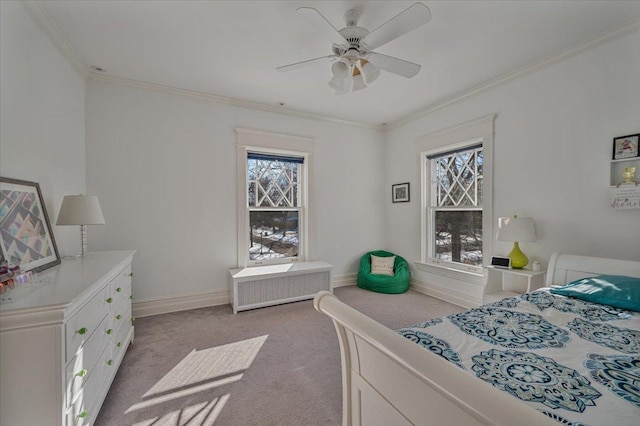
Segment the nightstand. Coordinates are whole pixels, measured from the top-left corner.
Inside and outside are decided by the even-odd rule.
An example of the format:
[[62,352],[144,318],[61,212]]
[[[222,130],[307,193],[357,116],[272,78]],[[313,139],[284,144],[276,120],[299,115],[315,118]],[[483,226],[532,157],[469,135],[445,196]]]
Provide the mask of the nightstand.
[[491,303],[507,297],[511,297],[530,292],[540,288],[544,287],[546,271],[535,271],[519,269],[501,268],[487,266],[487,282],[484,293],[483,304]]

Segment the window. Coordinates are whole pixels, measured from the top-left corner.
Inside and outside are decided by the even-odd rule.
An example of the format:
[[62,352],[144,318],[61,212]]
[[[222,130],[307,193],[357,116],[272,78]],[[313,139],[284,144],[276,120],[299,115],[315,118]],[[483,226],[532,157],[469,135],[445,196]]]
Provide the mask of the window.
[[421,258],[415,265],[422,271],[477,285],[484,285],[483,261],[491,256],[493,243],[492,232],[492,185],[493,131],[496,115],[491,114],[436,131],[416,139],[415,148],[421,162]]
[[310,176],[312,169],[312,163],[314,148],[313,138],[267,132],[249,129],[236,128],[237,140],[236,144],[237,196],[237,262],[238,268],[269,264],[282,264],[305,260],[313,257],[312,247],[313,233],[313,216],[309,211],[309,198],[312,191]]
[[473,271],[479,271],[483,262],[483,169],[484,161],[482,144],[475,144],[456,149],[424,156],[425,165],[428,171],[430,192],[429,202],[426,213],[428,226],[427,239],[429,260],[435,263],[444,263],[451,267]]
[[296,261],[300,255],[300,223],[303,216],[302,190],[303,188],[302,169],[304,165],[304,158],[263,152],[253,152],[249,151],[247,155],[247,195],[249,222],[248,237],[249,241],[248,254],[249,264],[259,264],[274,261]]

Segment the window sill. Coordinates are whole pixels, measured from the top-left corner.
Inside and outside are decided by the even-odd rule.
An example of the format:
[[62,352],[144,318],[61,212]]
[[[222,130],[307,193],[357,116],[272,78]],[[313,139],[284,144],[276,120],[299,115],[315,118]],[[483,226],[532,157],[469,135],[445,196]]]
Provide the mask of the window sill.
[[485,277],[484,272],[479,272],[479,273],[451,268],[443,265],[437,265],[416,261],[414,263],[417,270],[465,282],[480,285],[485,285]]

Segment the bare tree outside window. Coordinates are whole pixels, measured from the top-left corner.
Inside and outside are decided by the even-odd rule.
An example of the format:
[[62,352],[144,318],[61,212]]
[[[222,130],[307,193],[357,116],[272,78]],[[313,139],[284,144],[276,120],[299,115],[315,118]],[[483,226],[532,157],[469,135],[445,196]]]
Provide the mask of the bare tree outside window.
[[482,147],[475,147],[467,150],[463,150],[429,158],[434,180],[433,185],[435,192],[432,196],[430,211],[430,217],[432,221],[433,239],[432,256],[436,259],[476,266],[481,266],[483,261],[482,246],[483,233],[482,220],[483,211],[482,206],[483,158]]
[[300,198],[300,185],[299,180],[301,163],[297,161],[289,161],[285,158],[248,158],[248,187],[250,256],[251,261],[284,258],[294,258],[298,256],[299,238],[299,220],[301,211]]

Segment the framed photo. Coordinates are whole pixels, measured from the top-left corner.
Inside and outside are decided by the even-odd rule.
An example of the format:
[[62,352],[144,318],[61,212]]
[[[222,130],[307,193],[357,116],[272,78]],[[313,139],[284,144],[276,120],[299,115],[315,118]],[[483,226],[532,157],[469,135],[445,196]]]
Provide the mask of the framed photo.
[[640,134],[634,134],[636,135],[631,135],[613,138],[613,160],[638,157],[640,155],[639,150],[639,144]]
[[392,203],[405,202],[410,202],[409,187],[410,183],[406,183],[396,184],[392,185]]
[[0,260],[5,260],[11,265],[19,265],[22,271],[30,271],[37,272],[55,266],[61,262],[41,192],[38,183],[0,177]]

